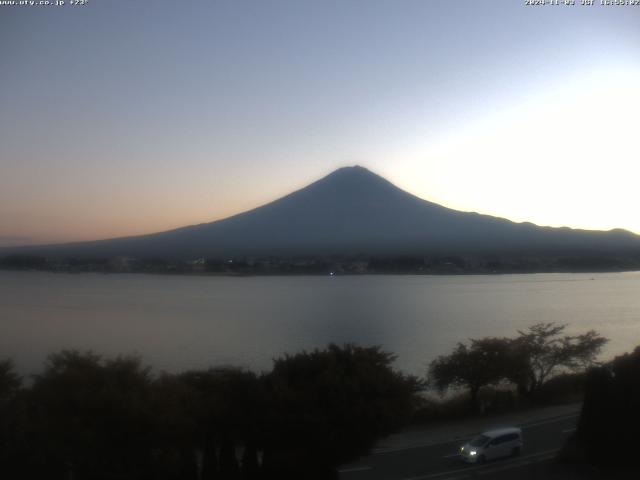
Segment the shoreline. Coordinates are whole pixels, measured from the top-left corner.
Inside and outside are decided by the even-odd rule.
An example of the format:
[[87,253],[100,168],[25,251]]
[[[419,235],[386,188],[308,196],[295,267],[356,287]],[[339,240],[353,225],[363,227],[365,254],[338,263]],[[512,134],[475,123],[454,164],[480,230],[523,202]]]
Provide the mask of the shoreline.
[[616,273],[640,273],[640,268],[591,270],[542,270],[520,271],[479,271],[473,270],[467,271],[409,272],[339,272],[329,273],[307,272],[210,272],[188,271],[150,271],[128,270],[107,270],[35,269],[22,269],[0,268],[0,272],[52,273],[57,274],[98,274],[109,275],[132,274],[174,276],[244,278],[249,277],[326,277],[381,276],[429,276],[433,277],[448,276],[496,276],[519,275],[554,274],[593,274]]

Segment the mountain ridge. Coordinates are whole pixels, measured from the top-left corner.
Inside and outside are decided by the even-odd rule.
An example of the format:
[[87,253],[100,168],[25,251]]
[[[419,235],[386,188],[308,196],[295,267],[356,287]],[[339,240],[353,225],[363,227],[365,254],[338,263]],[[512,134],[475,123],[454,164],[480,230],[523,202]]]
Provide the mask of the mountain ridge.
[[64,244],[2,248],[0,253],[26,253],[60,257],[115,256],[188,258],[254,256],[303,256],[368,254],[376,255],[429,254],[482,254],[502,252],[558,253],[577,252],[605,252],[623,249],[640,249],[640,237],[623,229],[600,231],[538,226],[529,222],[518,223],[503,218],[477,213],[454,210],[410,194],[387,180],[363,167],[357,165],[338,169],[308,185],[266,204],[219,220],[143,235]]

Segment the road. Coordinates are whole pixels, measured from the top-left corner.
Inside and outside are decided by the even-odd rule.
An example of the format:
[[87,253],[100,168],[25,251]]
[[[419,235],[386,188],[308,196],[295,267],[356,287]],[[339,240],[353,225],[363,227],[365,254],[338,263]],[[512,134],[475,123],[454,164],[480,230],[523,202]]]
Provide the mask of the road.
[[499,473],[513,469],[513,475],[519,470],[552,458],[559,450],[567,437],[575,428],[578,417],[577,412],[559,417],[538,420],[519,425],[523,431],[524,449],[518,458],[491,461],[482,466],[468,465],[456,458],[459,447],[478,432],[470,432],[469,436],[447,441],[380,450],[371,455],[340,469],[340,480],[447,480],[471,478],[493,478]]

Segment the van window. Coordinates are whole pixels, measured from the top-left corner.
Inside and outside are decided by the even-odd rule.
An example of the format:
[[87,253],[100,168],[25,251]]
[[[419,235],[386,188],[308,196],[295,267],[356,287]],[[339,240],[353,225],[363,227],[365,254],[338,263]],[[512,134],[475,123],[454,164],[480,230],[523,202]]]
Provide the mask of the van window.
[[491,441],[491,445],[497,445],[511,441],[512,441],[518,438],[518,435],[514,433],[510,434],[507,434],[499,436],[495,438]]
[[480,435],[469,442],[469,445],[473,447],[479,447],[485,445],[490,439],[490,437],[484,435]]

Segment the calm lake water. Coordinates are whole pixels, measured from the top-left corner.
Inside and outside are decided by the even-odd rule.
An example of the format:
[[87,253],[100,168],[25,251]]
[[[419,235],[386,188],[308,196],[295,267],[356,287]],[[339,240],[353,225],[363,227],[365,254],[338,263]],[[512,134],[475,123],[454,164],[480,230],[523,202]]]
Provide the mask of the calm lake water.
[[602,356],[604,360],[640,345],[640,273],[586,274],[542,274],[486,276],[356,276],[334,277],[249,277],[245,278],[122,274],[64,274],[0,271],[0,357],[12,357],[21,373],[39,372],[47,354],[64,348],[89,349],[108,355],[138,354],[155,369],[173,371],[224,364],[247,367],[257,371],[269,369],[274,356],[326,346],[330,342],[355,342],[361,345],[380,345],[398,355],[396,366],[409,373],[422,374],[428,362],[438,355],[449,352],[456,342],[480,336],[511,336],[535,322],[569,323],[567,333],[579,333],[594,328],[611,340]]

